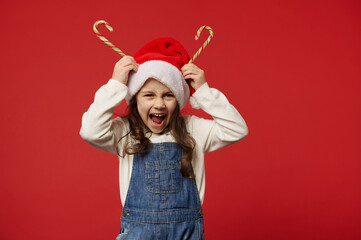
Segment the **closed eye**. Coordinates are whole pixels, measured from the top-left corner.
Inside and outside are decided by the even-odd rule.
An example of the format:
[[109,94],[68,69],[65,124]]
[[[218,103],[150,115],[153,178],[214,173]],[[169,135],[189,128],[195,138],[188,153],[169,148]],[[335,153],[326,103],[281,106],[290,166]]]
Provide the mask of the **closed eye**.
[[170,98],[174,97],[174,94],[172,93],[168,93],[164,95],[166,96],[164,97]]

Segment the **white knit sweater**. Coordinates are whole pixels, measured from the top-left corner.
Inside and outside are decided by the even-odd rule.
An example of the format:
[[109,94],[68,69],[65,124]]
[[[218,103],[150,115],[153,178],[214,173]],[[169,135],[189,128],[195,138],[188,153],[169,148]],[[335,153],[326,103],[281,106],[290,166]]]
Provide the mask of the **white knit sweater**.
[[[195,175],[200,199],[202,204],[204,199],[205,185],[204,153],[213,151],[236,142],[247,136],[248,132],[247,126],[243,118],[220,91],[210,88],[206,82],[192,96],[192,101],[196,101],[203,110],[212,116],[214,120],[210,120],[199,118],[195,116],[185,116],[186,124],[188,131],[196,141],[196,146],[193,154],[192,165]],[[133,160],[133,155],[127,155],[123,156],[123,145],[132,140],[129,133],[129,124],[127,120],[121,117],[112,119],[114,108],[122,102],[126,95],[128,90],[127,86],[115,80],[111,79],[96,92],[94,101],[89,108],[83,115],[80,133],[81,137],[91,145],[98,149],[118,155],[119,161],[119,175],[120,195],[123,206],[125,202],[132,172]],[[173,142],[175,141],[170,134],[153,134],[149,137],[152,143],[167,142]],[[119,138],[126,136],[119,141]]]

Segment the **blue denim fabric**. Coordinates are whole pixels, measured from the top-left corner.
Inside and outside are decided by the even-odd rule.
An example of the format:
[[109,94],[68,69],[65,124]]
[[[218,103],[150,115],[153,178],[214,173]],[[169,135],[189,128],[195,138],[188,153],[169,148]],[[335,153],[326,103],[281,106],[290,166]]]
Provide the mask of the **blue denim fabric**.
[[196,184],[194,179],[187,178],[183,177],[180,171],[180,167],[183,150],[177,143],[158,143],[151,145],[149,150],[135,155],[134,157],[132,174],[126,201],[123,210],[121,220],[121,232],[115,240],[127,239],[138,240],[138,239],[147,240],[147,239],[192,240],[204,239],[203,232],[203,214]]

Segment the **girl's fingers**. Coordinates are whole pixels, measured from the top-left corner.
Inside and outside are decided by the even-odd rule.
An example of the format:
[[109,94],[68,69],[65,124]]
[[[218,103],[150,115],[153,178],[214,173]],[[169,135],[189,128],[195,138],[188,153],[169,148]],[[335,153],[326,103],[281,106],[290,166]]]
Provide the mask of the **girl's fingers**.
[[202,74],[201,72],[187,71],[183,73],[184,78],[200,78]]
[[118,61],[115,65],[113,72],[112,79],[113,79],[117,80],[126,85],[128,81],[129,75],[129,74],[132,70],[136,72],[138,71],[138,65],[133,57],[129,56],[124,56],[123,58]]
[[190,68],[190,69],[187,68],[183,70],[182,69],[183,75],[192,74],[200,74],[200,71],[198,69],[194,69]]
[[185,75],[184,78],[187,79],[193,80],[197,79],[197,76],[199,75],[194,74],[190,74],[192,73]]
[[195,65],[191,63],[192,64],[187,64],[183,66],[181,70],[182,70],[183,73],[191,71],[192,72],[197,73],[201,73],[203,70],[199,68]]
[[123,68],[125,72],[129,72],[133,70],[136,71],[137,71],[137,70],[136,66],[132,65],[128,65]]
[[122,62],[118,64],[117,65],[118,68],[127,68],[128,66],[132,66],[132,70],[137,71],[138,69],[138,64],[134,61],[124,61],[126,62]]
[[138,64],[130,63],[124,66],[121,66],[122,71],[127,72],[131,72],[129,71],[134,70],[136,73],[138,69]]
[[187,63],[189,64],[185,64],[182,68],[182,72],[184,70],[194,69],[192,70],[202,70],[196,66],[196,65],[192,63]]
[[191,71],[193,71],[193,68],[188,66],[184,66],[182,69],[182,71],[183,73]]
[[117,63],[119,65],[124,66],[130,64],[130,63],[137,64],[134,58],[130,56],[124,56],[124,57],[120,59]]
[[205,76],[204,75],[204,71],[193,64],[187,64],[182,67],[182,73],[185,79],[189,80],[190,85],[196,90],[206,82]]

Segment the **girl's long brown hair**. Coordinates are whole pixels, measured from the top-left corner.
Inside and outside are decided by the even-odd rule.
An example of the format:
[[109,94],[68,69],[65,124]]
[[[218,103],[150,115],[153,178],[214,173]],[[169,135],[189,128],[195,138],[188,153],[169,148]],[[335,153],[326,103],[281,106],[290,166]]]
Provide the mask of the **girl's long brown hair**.
[[[169,124],[163,131],[163,133],[170,132],[174,138],[176,142],[180,145],[183,150],[183,155],[181,163],[181,171],[182,175],[189,178],[194,178],[195,176],[191,164],[192,159],[193,155],[193,151],[195,146],[195,140],[187,131],[184,117],[180,116],[180,111],[178,102],[176,108],[171,117]],[[140,116],[138,112],[136,100],[136,96],[134,96],[129,103],[128,108],[128,113],[124,117],[128,119],[129,123],[130,131],[129,133],[133,139],[140,143],[135,146],[133,146],[131,142],[126,143],[123,150],[125,154],[136,154],[143,151],[147,151],[151,143],[149,139],[145,134],[148,130],[150,132],[149,128],[145,125]]]

